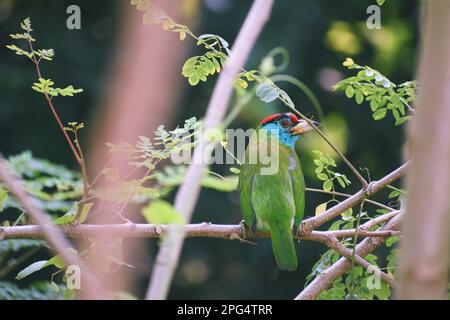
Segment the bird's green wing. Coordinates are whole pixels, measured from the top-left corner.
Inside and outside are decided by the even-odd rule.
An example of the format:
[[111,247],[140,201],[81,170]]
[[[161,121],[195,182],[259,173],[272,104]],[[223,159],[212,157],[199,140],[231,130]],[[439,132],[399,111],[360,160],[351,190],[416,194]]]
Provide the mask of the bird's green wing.
[[242,214],[244,219],[245,223],[249,229],[256,232],[256,225],[257,223],[255,213],[252,206],[251,199],[252,190],[254,182],[254,176],[258,170],[257,165],[243,164],[241,165],[238,185],[238,189],[240,193],[240,202]]
[[305,183],[300,161],[300,160],[293,149],[290,155],[289,174],[292,182],[295,207],[295,216],[294,227],[297,229],[300,225],[302,221],[304,216],[305,206]]

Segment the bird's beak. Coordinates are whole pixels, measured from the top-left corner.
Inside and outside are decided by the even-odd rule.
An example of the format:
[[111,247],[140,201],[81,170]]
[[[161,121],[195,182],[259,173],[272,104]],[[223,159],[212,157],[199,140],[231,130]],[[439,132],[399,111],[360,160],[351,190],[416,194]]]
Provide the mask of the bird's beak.
[[[299,120],[299,121],[293,128],[292,126],[291,133],[294,135],[299,135],[307,132],[313,130],[313,128],[309,123],[304,120]],[[315,121],[311,121],[317,128],[321,124]]]

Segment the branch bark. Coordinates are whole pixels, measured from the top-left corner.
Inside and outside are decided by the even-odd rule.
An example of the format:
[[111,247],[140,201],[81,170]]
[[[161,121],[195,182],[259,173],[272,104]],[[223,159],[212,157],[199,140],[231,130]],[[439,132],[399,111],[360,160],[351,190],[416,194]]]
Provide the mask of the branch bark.
[[[233,85],[236,75],[247,59],[261,31],[268,19],[273,5],[273,0],[255,0],[240,30],[230,55],[219,77],[208,106],[204,122],[204,130],[215,128],[219,126],[225,115],[233,90]],[[167,297],[169,289],[179,258],[183,244],[184,237],[182,228],[173,226],[165,237],[158,253],[145,299],[163,299]],[[186,221],[190,221],[201,188],[200,183],[205,165],[203,157],[207,152],[209,143],[201,143],[194,149],[193,162],[188,169],[185,181],[181,186],[176,196],[175,203],[175,210],[183,215]]]
[[[75,238],[93,238],[102,232],[108,233],[112,237],[137,238],[157,238],[166,235],[169,231],[170,227],[166,225],[142,224],[117,224],[101,225],[85,224],[76,226],[68,225],[60,225],[59,230],[68,237]],[[183,227],[184,236],[188,238],[194,237],[217,238],[229,240],[244,240],[248,238],[266,238],[270,237],[270,233],[257,231],[256,234],[248,234],[240,224],[236,225],[221,225],[204,222],[199,224],[190,224]],[[0,240],[13,239],[38,239],[45,238],[45,234],[39,226],[35,225],[25,225],[27,226],[4,227],[0,227]],[[306,234],[299,233],[296,238],[301,239],[317,241],[321,240],[328,236],[332,236],[338,239],[352,237],[355,235],[355,229],[348,230],[326,231],[316,231]],[[357,231],[360,238],[369,237],[379,237],[384,238],[400,234],[396,230],[369,231],[361,229]],[[392,215],[385,215],[386,219],[392,218]],[[398,210],[395,214],[399,214]]]
[[321,225],[331,220],[347,210],[360,203],[364,197],[370,196],[378,192],[388,185],[400,178],[405,174],[411,162],[406,162],[406,163],[381,179],[377,181],[372,182],[365,193],[364,190],[361,190],[345,200],[338,204],[332,207],[321,214],[317,216],[304,220],[301,225],[301,229],[306,233],[311,231],[315,229]]
[[450,29],[450,1],[426,1],[427,8],[422,36],[421,51],[418,68],[418,78],[420,86],[415,117],[409,131],[409,140],[413,162],[407,180],[408,193],[407,208],[405,219],[405,235],[400,245],[399,273],[400,280],[397,298],[404,299],[443,299],[447,297],[448,274],[449,270],[450,232],[450,135],[448,124],[450,117],[450,41],[447,34]]

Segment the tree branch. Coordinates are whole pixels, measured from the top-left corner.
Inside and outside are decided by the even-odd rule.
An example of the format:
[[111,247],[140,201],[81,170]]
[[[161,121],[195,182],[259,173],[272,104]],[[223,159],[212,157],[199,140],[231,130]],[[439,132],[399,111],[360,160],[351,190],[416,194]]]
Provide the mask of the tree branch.
[[[115,224],[103,225],[84,224],[76,226],[70,225],[63,225],[59,226],[60,231],[68,237],[75,238],[94,238],[101,232],[109,233],[112,237],[135,238],[158,238],[168,234],[170,225],[138,224],[128,224]],[[234,225],[221,225],[204,222],[199,224],[189,224],[182,227],[183,232],[185,237],[189,238],[194,237],[217,238],[228,240],[243,240],[249,238],[269,238],[271,233],[258,231],[254,234],[250,234],[244,230],[242,224]],[[27,226],[4,227],[0,227],[0,240],[13,239],[37,239],[44,238],[45,234],[39,226],[35,225],[25,225]],[[320,241],[325,237],[332,236],[338,239],[352,237],[355,235],[355,229],[348,230],[326,231],[316,231],[306,234],[299,233],[294,237],[297,239]],[[399,231],[390,230],[376,231],[358,230],[358,236],[362,238],[367,237],[379,237],[383,238],[392,236],[399,235]],[[383,215],[388,218],[393,216]]]
[[377,181],[372,182],[365,193],[364,190],[361,190],[345,200],[329,209],[317,216],[304,220],[301,225],[301,229],[306,233],[311,231],[315,229],[321,225],[331,220],[347,210],[347,209],[351,208],[361,202],[363,198],[374,194],[378,192],[391,183],[404,175],[410,163],[411,162],[407,162],[397,169],[381,179]]

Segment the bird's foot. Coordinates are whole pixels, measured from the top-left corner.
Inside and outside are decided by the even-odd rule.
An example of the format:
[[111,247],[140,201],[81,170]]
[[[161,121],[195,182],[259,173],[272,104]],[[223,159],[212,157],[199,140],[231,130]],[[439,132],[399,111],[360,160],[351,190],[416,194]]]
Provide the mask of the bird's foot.
[[244,243],[252,244],[253,245],[257,245],[257,243],[247,240],[247,235],[249,235],[249,236],[253,234],[247,227],[244,220],[243,220],[238,224],[241,226],[242,232],[242,237],[239,237],[239,240]]
[[302,230],[301,224],[297,226],[294,226],[293,230],[294,238],[299,240],[300,238],[300,237]]
[[247,234],[248,232],[247,227],[244,220],[241,220],[239,223],[240,227],[241,225],[242,233],[242,238],[245,239],[247,238]]

